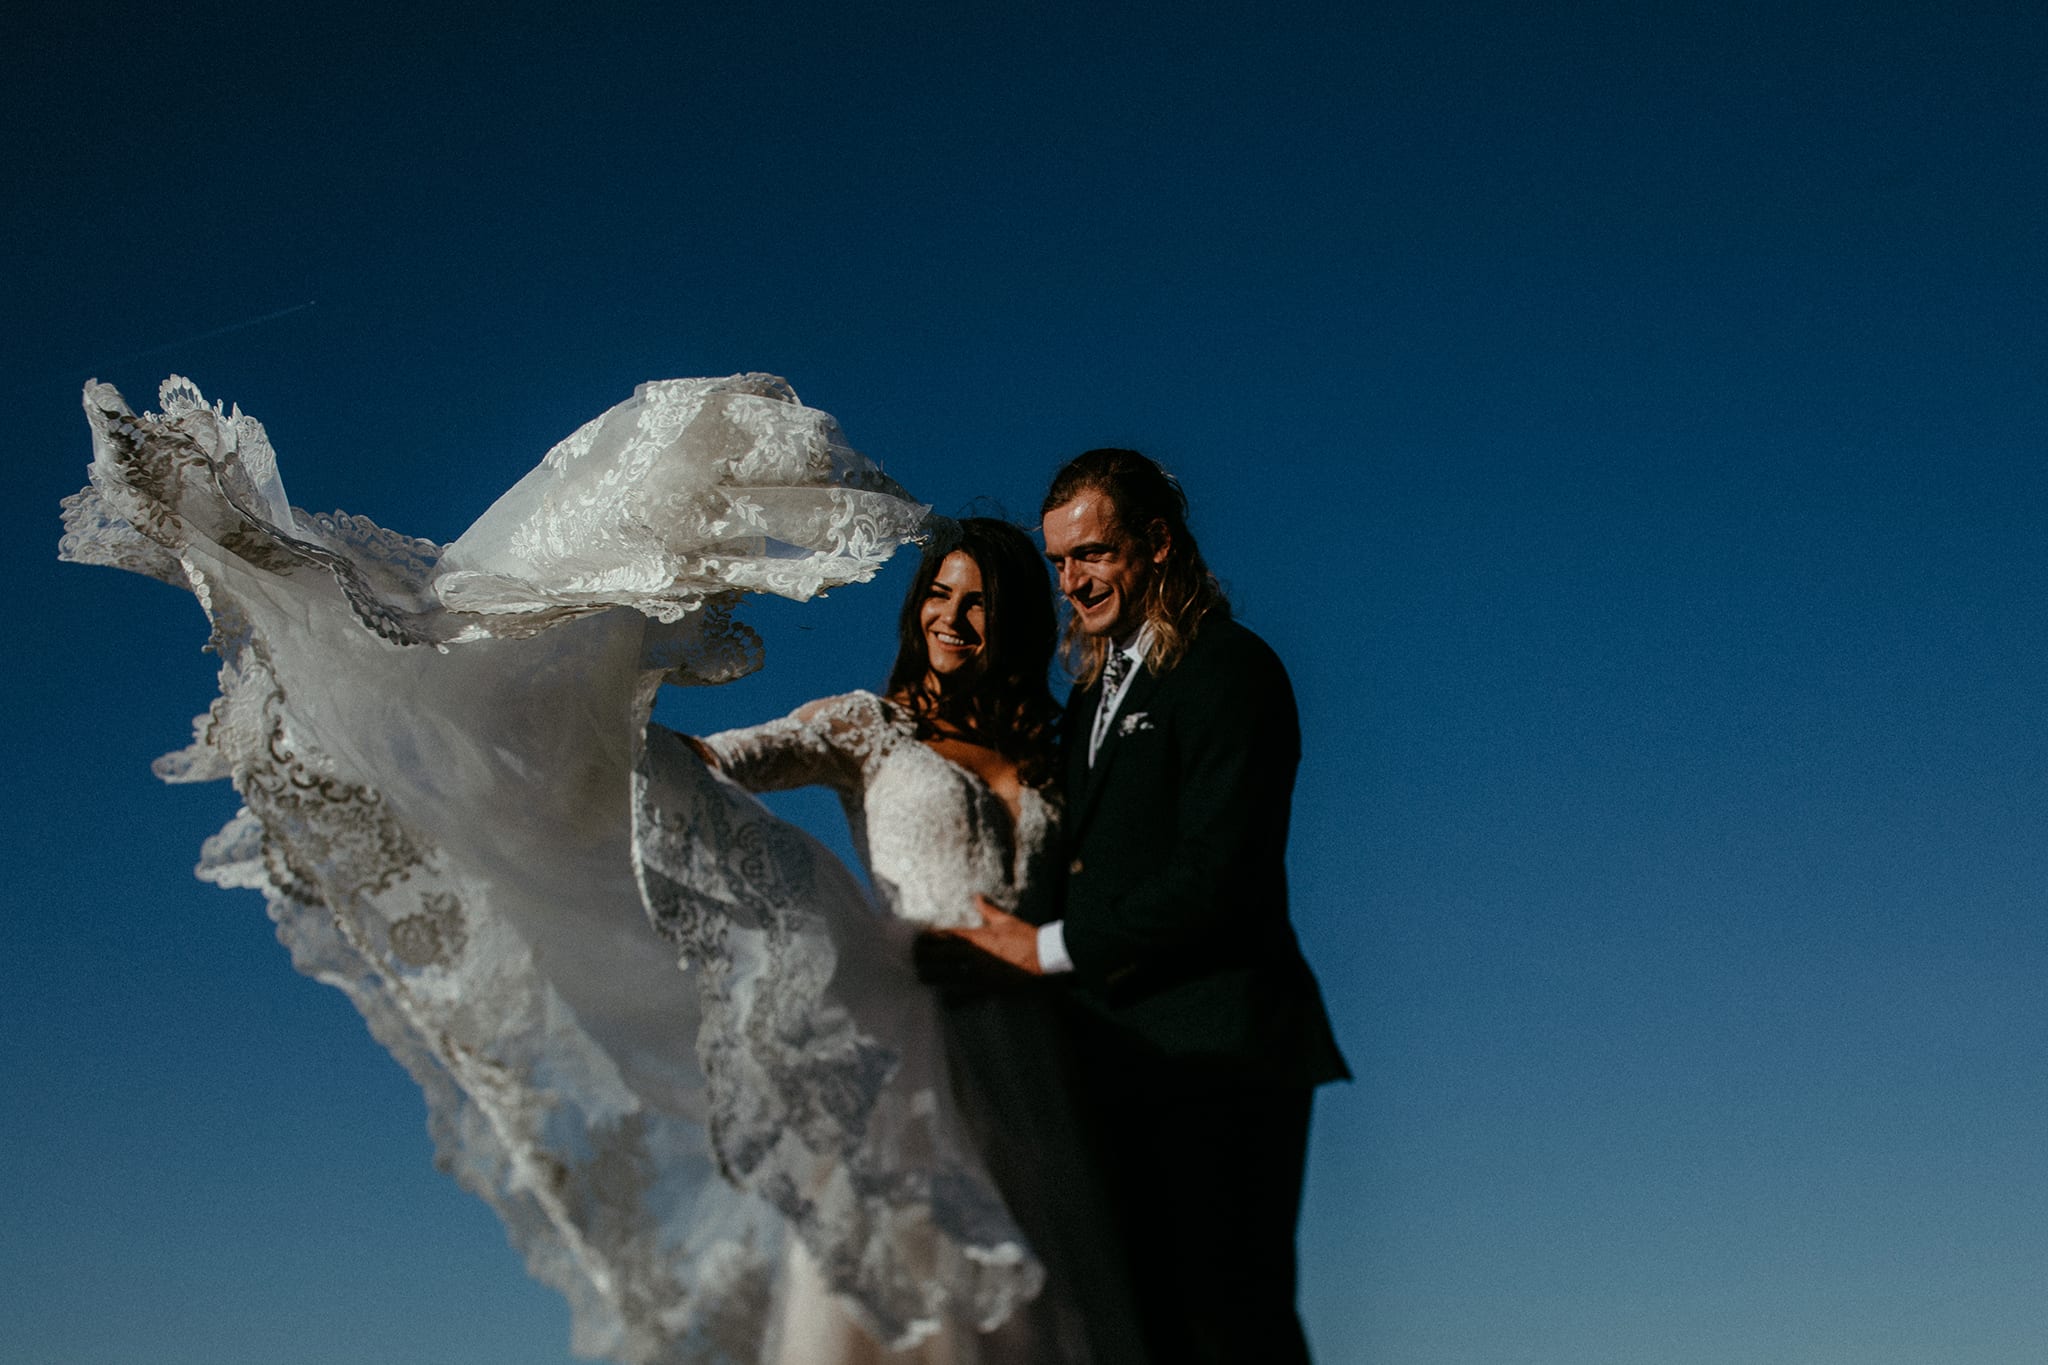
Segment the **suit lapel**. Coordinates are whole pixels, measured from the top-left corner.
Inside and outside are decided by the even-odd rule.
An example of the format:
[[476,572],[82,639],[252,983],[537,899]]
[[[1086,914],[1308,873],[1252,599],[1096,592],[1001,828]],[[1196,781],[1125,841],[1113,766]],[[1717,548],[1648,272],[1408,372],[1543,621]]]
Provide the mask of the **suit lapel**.
[[1099,692],[1099,685],[1085,689],[1076,688],[1070,693],[1065,714],[1062,719],[1064,758],[1063,786],[1067,809],[1066,824],[1070,834],[1079,831],[1078,813],[1086,795],[1090,777],[1086,751],[1089,729]]

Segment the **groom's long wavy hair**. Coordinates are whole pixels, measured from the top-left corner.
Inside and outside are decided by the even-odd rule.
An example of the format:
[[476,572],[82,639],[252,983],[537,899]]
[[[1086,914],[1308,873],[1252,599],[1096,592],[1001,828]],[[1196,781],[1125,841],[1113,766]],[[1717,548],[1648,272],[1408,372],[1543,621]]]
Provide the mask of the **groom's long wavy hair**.
[[[1153,460],[1132,449],[1100,448],[1084,452],[1059,469],[1041,505],[1041,518],[1091,490],[1104,496],[1109,506],[1112,533],[1131,543],[1131,552],[1156,550],[1162,529],[1169,548],[1165,560],[1150,569],[1141,605],[1154,635],[1144,663],[1155,673],[1165,673],[1184,656],[1204,619],[1213,614],[1229,616],[1230,604],[1221,583],[1209,569],[1188,526],[1188,500],[1177,479]],[[1084,634],[1071,611],[1064,622],[1061,649],[1064,665],[1082,688],[1099,678],[1110,648],[1106,638]]]
[[[924,548],[919,567],[902,604],[898,621],[899,648],[885,690],[915,714],[921,740],[948,734],[985,744],[1018,765],[1020,780],[1034,788],[1052,781],[1060,707],[1053,699],[1047,682],[1057,634],[1056,613],[1042,555],[1024,530],[997,518],[973,517],[941,525]],[[983,600],[983,648],[977,667],[964,680],[970,685],[937,689],[931,685],[928,648],[921,621],[922,607],[945,560],[954,550],[966,553],[981,571]]]

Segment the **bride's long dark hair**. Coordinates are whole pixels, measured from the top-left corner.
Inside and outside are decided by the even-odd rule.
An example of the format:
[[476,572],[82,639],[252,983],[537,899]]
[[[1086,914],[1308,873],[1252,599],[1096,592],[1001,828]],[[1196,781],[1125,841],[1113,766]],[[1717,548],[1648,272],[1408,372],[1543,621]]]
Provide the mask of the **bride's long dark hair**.
[[[906,705],[917,719],[921,739],[948,734],[989,746],[1018,766],[1022,782],[1039,787],[1051,781],[1059,711],[1047,682],[1058,629],[1049,579],[1039,550],[1021,529],[996,518],[975,517],[944,525],[924,548],[919,567],[898,614],[899,649],[887,682],[887,694]],[[922,607],[945,559],[956,550],[967,554],[981,571],[983,600],[983,646],[975,667],[956,684],[939,690],[931,686],[928,648],[921,622]]]

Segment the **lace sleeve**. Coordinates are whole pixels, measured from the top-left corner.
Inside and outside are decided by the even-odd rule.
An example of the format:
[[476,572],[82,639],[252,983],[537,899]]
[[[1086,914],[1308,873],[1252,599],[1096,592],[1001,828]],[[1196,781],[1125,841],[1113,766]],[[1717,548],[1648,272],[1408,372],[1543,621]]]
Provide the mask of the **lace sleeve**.
[[720,769],[739,785],[753,792],[784,790],[809,785],[825,785],[844,793],[858,790],[866,760],[876,752],[878,737],[886,723],[878,698],[862,691],[806,704],[788,716],[756,726],[725,731],[706,737],[702,741],[717,757]]

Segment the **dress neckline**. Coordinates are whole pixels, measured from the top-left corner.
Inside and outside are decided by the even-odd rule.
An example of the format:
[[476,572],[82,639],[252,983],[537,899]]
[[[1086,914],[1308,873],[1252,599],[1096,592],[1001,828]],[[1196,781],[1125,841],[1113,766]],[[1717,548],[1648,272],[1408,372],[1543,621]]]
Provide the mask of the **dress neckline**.
[[906,707],[892,698],[871,693],[884,708],[904,736],[919,748],[962,775],[988,795],[1009,818],[1009,831],[1013,848],[1017,846],[1017,838],[1023,817],[1023,806],[1026,794],[1037,795],[1037,789],[1019,780],[1017,805],[1013,807],[997,793],[993,786],[982,774],[950,757],[917,736],[915,718]]

